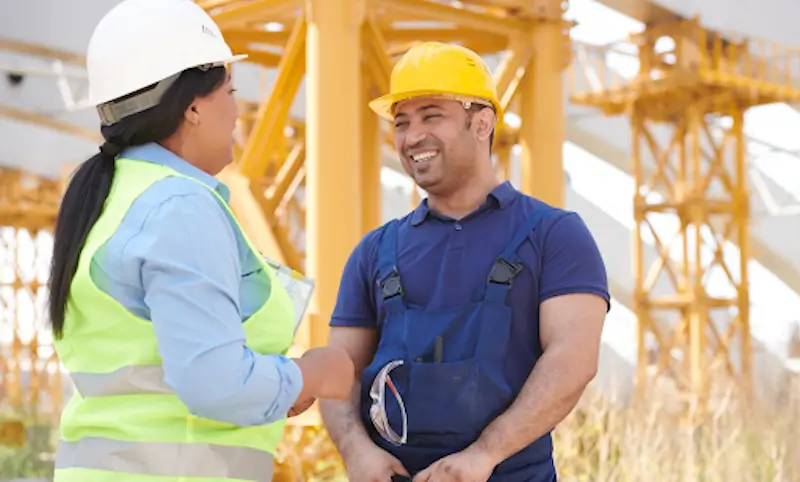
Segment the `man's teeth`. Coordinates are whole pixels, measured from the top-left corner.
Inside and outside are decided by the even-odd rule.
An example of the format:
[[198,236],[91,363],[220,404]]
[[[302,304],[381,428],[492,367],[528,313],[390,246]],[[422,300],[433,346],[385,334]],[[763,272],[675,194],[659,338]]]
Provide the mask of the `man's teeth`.
[[438,153],[434,151],[428,151],[430,152],[426,152],[419,154],[411,156],[411,157],[414,162],[418,162],[422,161],[427,160],[433,157]]

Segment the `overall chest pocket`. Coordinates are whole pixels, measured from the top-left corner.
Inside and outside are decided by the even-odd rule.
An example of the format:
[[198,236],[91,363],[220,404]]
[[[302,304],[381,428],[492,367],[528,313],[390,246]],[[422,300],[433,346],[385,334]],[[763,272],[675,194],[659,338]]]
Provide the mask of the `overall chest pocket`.
[[423,435],[472,433],[475,429],[475,424],[480,418],[478,399],[480,395],[480,367],[477,359],[471,358],[466,360],[451,362],[411,362],[409,368],[409,399],[407,403],[409,415],[408,419],[409,433]]
[[510,308],[492,303],[480,303],[446,319],[441,313],[436,317],[414,319],[410,316],[406,317],[406,336],[409,360],[408,383],[409,398],[407,402],[409,414],[408,420],[409,432],[424,435],[443,434],[472,436],[478,433],[514,399],[505,377],[504,370],[510,327]]

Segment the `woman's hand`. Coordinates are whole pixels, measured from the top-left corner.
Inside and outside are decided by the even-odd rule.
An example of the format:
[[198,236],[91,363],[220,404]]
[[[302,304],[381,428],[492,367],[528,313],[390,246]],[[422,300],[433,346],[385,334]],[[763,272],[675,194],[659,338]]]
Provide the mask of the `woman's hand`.
[[320,347],[308,350],[300,359],[293,359],[301,369],[304,381],[304,385],[298,400],[306,400],[310,398],[345,400],[349,399],[355,379],[355,368],[353,362],[344,349],[332,347]]
[[312,397],[312,398],[303,399],[303,400],[298,399],[295,403],[290,409],[288,413],[288,417],[294,417],[301,414],[310,408],[314,403],[316,399]]

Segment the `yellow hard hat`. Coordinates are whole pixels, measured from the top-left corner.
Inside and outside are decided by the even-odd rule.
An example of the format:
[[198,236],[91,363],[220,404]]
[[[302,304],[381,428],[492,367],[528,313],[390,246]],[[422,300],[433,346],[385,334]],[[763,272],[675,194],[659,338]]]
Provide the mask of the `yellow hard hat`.
[[416,45],[407,51],[394,67],[391,76],[389,93],[373,100],[369,104],[371,109],[384,118],[393,119],[393,106],[398,102],[416,97],[427,96],[443,96],[466,102],[478,102],[493,105],[498,118],[502,121],[502,110],[491,73],[481,57],[476,53],[462,46],[437,42],[425,42]]

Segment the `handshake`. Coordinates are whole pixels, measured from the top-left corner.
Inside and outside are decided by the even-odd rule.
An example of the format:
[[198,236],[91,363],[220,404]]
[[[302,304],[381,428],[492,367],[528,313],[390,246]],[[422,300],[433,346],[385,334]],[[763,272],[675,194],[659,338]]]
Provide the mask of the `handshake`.
[[299,358],[292,359],[299,367],[303,376],[303,387],[293,407],[288,411],[288,416],[292,417],[300,414],[312,406],[316,399],[323,399],[346,400],[350,398],[355,378],[355,367],[350,357],[344,349],[332,347],[311,348]]

